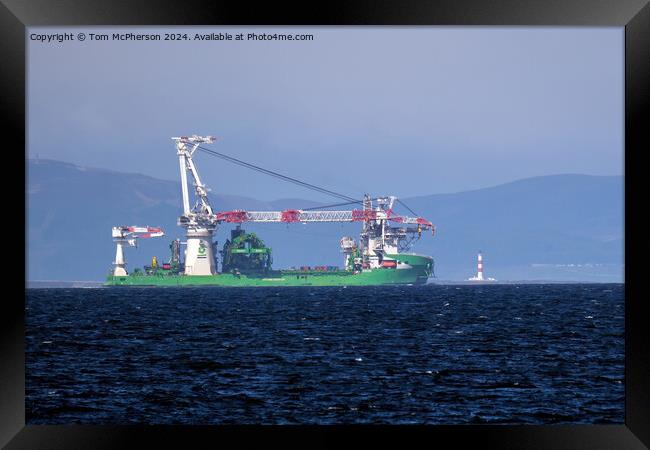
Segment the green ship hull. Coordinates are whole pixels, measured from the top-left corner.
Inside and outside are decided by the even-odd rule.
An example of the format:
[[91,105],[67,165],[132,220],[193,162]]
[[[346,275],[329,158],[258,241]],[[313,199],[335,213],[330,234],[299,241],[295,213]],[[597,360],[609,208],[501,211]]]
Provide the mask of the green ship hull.
[[177,274],[166,271],[158,271],[153,274],[132,274],[125,276],[118,276],[108,275],[105,286],[149,286],[172,287],[195,286],[246,287],[271,286],[365,286],[382,285],[425,284],[433,272],[433,259],[427,256],[407,254],[387,255],[395,258],[408,268],[377,268],[356,273],[346,270],[323,271],[309,270],[272,270],[261,273],[236,274],[226,273],[204,276]]

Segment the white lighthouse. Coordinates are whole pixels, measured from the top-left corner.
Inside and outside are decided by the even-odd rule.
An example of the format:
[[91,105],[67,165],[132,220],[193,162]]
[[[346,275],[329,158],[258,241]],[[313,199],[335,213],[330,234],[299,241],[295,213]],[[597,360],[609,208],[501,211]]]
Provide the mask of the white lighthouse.
[[482,281],[483,279],[483,270],[482,255],[480,251],[479,251],[478,255],[477,264],[477,280]]
[[479,252],[477,258],[477,272],[476,276],[468,278],[468,281],[497,281],[493,278],[484,278],[483,273],[483,260],[481,251],[479,249]]

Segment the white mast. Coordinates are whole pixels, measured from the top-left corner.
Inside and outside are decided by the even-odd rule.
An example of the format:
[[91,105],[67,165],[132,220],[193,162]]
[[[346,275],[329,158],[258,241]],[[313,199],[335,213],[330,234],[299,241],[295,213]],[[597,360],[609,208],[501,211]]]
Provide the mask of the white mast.
[[181,177],[182,200],[183,208],[183,214],[186,216],[190,214],[189,197],[187,183],[187,176],[186,172],[187,168],[187,164],[185,156],[185,152],[178,151]]
[[[193,154],[201,143],[213,143],[217,138],[210,136],[194,136],[171,137],[176,143],[176,148],[179,159],[179,164],[181,175],[181,182],[183,209],[183,213],[178,220],[178,224],[186,229],[187,245],[185,260],[185,275],[212,275],[216,273],[213,251],[213,235],[217,227],[217,223],[207,195],[208,189],[202,182],[192,159]],[[193,208],[190,207],[189,192],[187,181],[187,174],[189,170],[194,182],[196,202]]]

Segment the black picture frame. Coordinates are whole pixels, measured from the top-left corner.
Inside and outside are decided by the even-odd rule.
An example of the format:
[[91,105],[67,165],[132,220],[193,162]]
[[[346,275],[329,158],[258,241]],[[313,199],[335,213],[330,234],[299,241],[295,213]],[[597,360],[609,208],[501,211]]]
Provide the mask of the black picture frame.
[[[524,26],[602,26],[625,27],[625,350],[625,425],[473,426],[387,427],[288,427],[88,426],[25,426],[24,298],[19,293],[3,296],[0,335],[0,443],[8,449],[31,448],[123,448],[165,444],[185,448],[222,445],[226,439],[237,437],[237,446],[246,445],[251,439],[273,435],[289,441],[295,431],[306,432],[313,441],[302,441],[305,446],[324,443],[338,431],[364,435],[374,441],[384,441],[388,434],[395,435],[402,444],[415,430],[433,446],[444,440],[459,448],[469,443],[489,448],[628,449],[650,447],[650,344],[641,279],[642,263],[633,264],[642,251],[640,226],[633,215],[645,205],[632,201],[642,196],[637,189],[642,179],[641,154],[648,148],[647,127],[641,120],[648,112],[650,52],[650,7],[646,0],[550,0],[544,1],[492,0],[309,2],[288,9],[269,3],[253,7],[246,2],[186,1],[182,2],[67,0],[52,2],[45,0],[0,0],[1,108],[5,134],[3,153],[6,172],[25,182],[24,173],[18,170],[19,164],[27,165],[19,149],[26,149],[25,114],[26,26],[126,25],[501,25]],[[14,228],[21,207],[26,211],[26,197],[15,196],[16,186],[5,180],[5,232]],[[18,279],[25,280],[24,261],[12,259],[9,276],[4,279],[19,291]],[[20,240],[12,237],[8,241],[16,246],[12,255],[24,255]],[[22,239],[28,245],[26,231]]]

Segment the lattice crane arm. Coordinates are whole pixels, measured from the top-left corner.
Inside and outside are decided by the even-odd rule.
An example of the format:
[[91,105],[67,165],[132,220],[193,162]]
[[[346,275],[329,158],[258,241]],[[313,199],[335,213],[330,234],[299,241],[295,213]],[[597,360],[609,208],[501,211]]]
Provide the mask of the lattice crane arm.
[[426,229],[434,229],[433,224],[429,221],[420,217],[413,217],[398,215],[389,210],[385,211],[381,210],[346,210],[336,211],[332,210],[322,211],[309,211],[290,209],[280,211],[251,211],[239,210],[218,212],[214,215],[217,222],[238,223],[248,222],[267,223],[293,223],[300,222],[304,223],[325,222],[363,222],[385,220],[393,221],[397,223],[414,224]]

